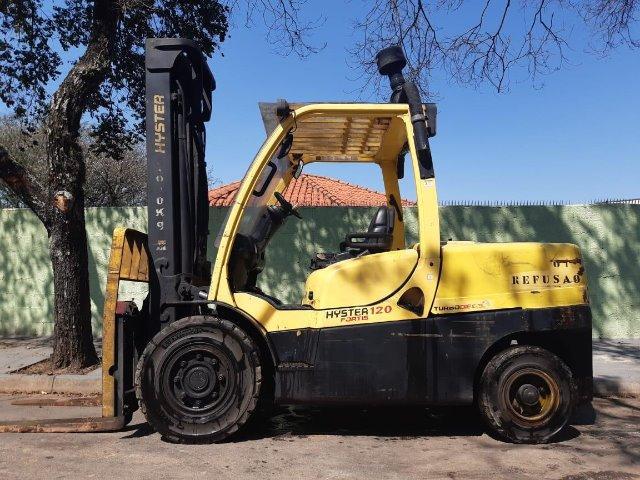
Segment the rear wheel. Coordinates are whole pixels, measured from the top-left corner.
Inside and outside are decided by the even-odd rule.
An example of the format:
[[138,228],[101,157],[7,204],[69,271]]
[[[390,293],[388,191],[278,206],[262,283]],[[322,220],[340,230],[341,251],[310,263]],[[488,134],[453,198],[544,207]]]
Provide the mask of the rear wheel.
[[183,442],[212,442],[222,440],[237,431],[247,420],[255,408],[260,391],[261,381],[261,369],[259,355],[254,343],[244,331],[231,322],[208,316],[198,316],[183,319],[171,324],[156,335],[147,346],[139,361],[136,373],[136,395],[147,421],[168,440]]
[[485,368],[480,381],[478,396],[478,406],[485,421],[496,434],[515,443],[545,443],[561,430],[569,420],[575,400],[576,390],[571,371],[560,358],[548,351],[535,346],[520,346],[511,348],[499,353],[491,359]]

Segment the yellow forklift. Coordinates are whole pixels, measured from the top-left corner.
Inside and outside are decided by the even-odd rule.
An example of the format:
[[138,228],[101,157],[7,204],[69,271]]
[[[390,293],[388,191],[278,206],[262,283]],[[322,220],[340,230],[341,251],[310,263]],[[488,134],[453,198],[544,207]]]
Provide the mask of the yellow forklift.
[[[436,183],[429,141],[436,133],[436,106],[422,103],[417,87],[403,77],[404,53],[397,45],[381,51],[376,58],[380,74],[389,78],[392,93],[390,103],[276,103],[260,105],[268,136],[248,170],[215,244],[217,251],[213,267],[207,262],[208,218],[204,123],[210,118],[212,92],[216,85],[201,53],[191,41],[179,39],[149,39],[146,52],[147,86],[148,234],[117,228],[111,254],[104,317],[103,349],[104,421],[123,426],[139,406],[150,424],[167,439],[183,442],[215,442],[230,437],[261,408],[273,404],[400,406],[476,405],[491,432],[518,443],[545,443],[566,425],[574,407],[592,400],[591,317],[581,253],[575,245],[559,243],[483,243],[441,240]],[[305,221],[283,194],[292,179],[299,176],[306,165],[319,162],[368,163],[380,166],[387,202],[375,212],[366,231],[356,231],[336,241],[335,252],[320,252],[311,259],[303,297],[295,304],[286,304],[256,286],[279,228],[289,221]],[[406,173],[415,180],[419,222],[419,242],[407,245],[399,181]],[[118,302],[119,283],[124,280],[149,282],[149,295],[142,306]]]

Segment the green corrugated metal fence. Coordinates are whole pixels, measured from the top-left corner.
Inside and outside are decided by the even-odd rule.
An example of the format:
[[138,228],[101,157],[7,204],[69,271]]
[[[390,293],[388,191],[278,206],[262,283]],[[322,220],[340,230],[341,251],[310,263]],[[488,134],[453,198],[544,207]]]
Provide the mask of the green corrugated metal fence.
[[[573,242],[581,247],[585,261],[594,315],[594,336],[605,338],[640,338],[640,205],[591,205],[587,206],[510,206],[506,207],[452,206],[441,207],[441,231],[443,240]],[[53,289],[46,231],[28,210],[0,210],[0,335],[44,335],[52,332],[52,295]],[[335,251],[346,233],[365,229],[375,208],[301,208],[304,221],[291,220],[276,236],[267,253],[267,265],[259,283],[263,289],[288,302],[300,301],[311,255],[318,251]],[[146,208],[95,208],[87,210],[87,227],[90,249],[90,271],[92,310],[96,336],[100,334],[102,307],[111,233],[115,226],[124,225],[143,230],[146,223]],[[407,242],[416,242],[417,210],[409,207],[406,214]],[[213,208],[211,212],[210,231],[212,236],[216,236],[227,210]],[[121,292],[123,297],[142,298],[145,292],[140,286],[126,285]]]

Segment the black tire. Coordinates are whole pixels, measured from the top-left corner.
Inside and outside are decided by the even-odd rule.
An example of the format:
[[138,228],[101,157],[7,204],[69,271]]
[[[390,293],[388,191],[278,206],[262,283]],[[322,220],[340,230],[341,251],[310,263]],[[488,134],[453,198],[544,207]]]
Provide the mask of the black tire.
[[546,443],[566,425],[571,415],[575,403],[577,390],[570,370],[563,361],[551,352],[535,346],[518,346],[509,348],[497,354],[489,361],[484,370],[480,381],[477,399],[481,415],[492,431],[500,437],[515,443],[527,443],[531,444]]
[[249,336],[234,323],[211,316],[198,316],[181,319],[166,327],[154,337],[146,347],[138,363],[136,374],[136,395],[141,409],[150,425],[169,441],[188,443],[207,443],[221,441],[233,434],[247,421],[256,406],[261,386],[261,368],[258,350]]

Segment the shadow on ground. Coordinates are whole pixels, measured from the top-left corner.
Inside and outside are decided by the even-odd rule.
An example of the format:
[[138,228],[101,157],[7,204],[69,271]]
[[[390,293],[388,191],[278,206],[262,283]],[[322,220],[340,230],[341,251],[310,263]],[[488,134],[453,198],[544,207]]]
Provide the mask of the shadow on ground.
[[640,340],[599,340],[593,344],[593,355],[606,354],[612,357],[618,357],[628,359],[640,360]]
[[371,436],[388,439],[425,436],[478,436],[483,434],[483,427],[473,409],[454,409],[430,410],[410,408],[374,408],[366,409],[351,407],[319,408],[289,407],[278,409],[270,418],[257,420],[231,441],[242,441],[250,439],[266,438],[283,439],[316,435]]
[[[251,421],[236,435],[225,443],[236,443],[254,440],[271,439],[278,441],[291,441],[317,435],[332,435],[344,437],[357,436],[368,436],[380,441],[393,441],[421,437],[478,437],[487,432],[479,416],[473,408],[467,407],[430,409],[418,408],[373,408],[365,409],[354,407],[279,407],[268,417],[258,417]],[[131,432],[122,438],[138,438],[153,434],[153,429],[146,423],[127,426],[126,431]],[[581,433],[572,426],[567,426],[551,443],[563,442],[578,437]],[[574,416],[572,423],[579,425],[592,424],[596,416],[590,412]],[[500,443],[504,440],[489,435]]]

